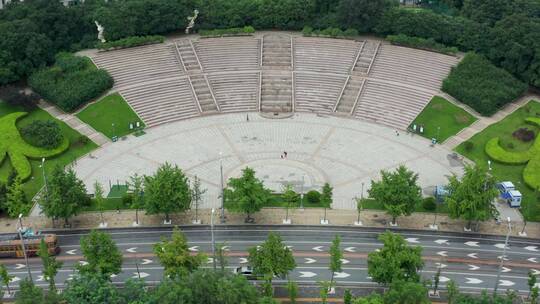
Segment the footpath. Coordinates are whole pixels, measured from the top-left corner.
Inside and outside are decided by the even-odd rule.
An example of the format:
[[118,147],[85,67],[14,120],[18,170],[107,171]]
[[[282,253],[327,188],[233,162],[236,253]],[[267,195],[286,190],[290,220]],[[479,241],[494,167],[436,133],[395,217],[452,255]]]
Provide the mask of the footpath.
[[[140,227],[150,227],[178,225],[191,225],[195,217],[193,209],[184,213],[170,215],[172,225],[163,225],[164,215],[146,215],[143,210],[139,212]],[[318,208],[307,208],[303,209],[289,209],[289,217],[294,225],[321,225],[320,221],[324,215],[324,209]],[[435,219],[435,213],[415,213],[410,216],[405,216],[397,218],[398,228],[429,230]],[[103,218],[109,228],[132,227],[135,217],[135,210],[121,210],[120,212],[114,211],[103,212]],[[275,225],[282,225],[286,212],[284,208],[264,208],[263,210],[252,215],[256,224]],[[391,218],[383,211],[364,210],[361,214],[360,219],[364,227],[390,227]],[[353,226],[358,216],[356,212],[351,210],[327,210],[327,218],[331,226]],[[99,228],[100,212],[86,212],[70,219],[73,228],[86,229]],[[466,221],[450,219],[447,215],[437,214],[436,223],[439,227],[439,231],[458,232],[463,232]],[[52,221],[43,216],[31,216],[22,219],[24,226],[31,227],[38,230],[43,229],[62,228],[63,220],[57,220],[57,227],[53,227]],[[493,220],[480,223],[477,233],[499,235],[506,235],[508,226],[504,223],[497,223]],[[16,231],[17,219],[0,219],[0,233],[12,233]],[[528,238],[540,239],[540,222],[527,223],[525,231]],[[244,225],[245,214],[230,213],[226,212],[226,225]],[[202,224],[209,225],[211,213],[210,209],[203,209],[198,212]],[[517,236],[523,229],[523,223],[517,223],[512,226],[511,236]],[[219,226],[219,209],[214,215],[214,223]]]

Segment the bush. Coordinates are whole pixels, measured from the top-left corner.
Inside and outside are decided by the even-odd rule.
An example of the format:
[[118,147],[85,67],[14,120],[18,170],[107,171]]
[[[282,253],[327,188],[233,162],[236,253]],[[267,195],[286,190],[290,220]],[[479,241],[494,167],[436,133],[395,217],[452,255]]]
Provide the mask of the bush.
[[240,36],[251,35],[255,33],[255,29],[251,26],[246,26],[242,28],[230,28],[224,29],[204,30],[200,30],[199,33],[202,37],[213,37],[234,36]]
[[462,102],[470,106],[478,112],[483,115],[489,116],[493,114],[506,104],[514,100],[524,93],[527,89],[527,85],[518,80],[505,70],[496,67],[482,56],[474,53],[468,53],[462,61],[457,66],[453,68],[449,75],[443,82],[442,89]]
[[315,190],[311,190],[306,193],[306,199],[309,204],[316,205],[320,203],[320,198],[321,194],[317,191]]
[[151,35],[147,36],[135,36],[129,37],[122,39],[103,43],[99,42],[96,47],[101,50],[107,50],[127,48],[151,44],[162,43],[165,41],[165,37],[157,35]]
[[307,26],[305,26],[302,32],[303,36],[309,37],[313,36],[317,37],[318,36],[324,37],[341,38],[350,38],[358,35],[358,31],[354,29],[347,29],[346,31],[342,31],[340,28],[336,28],[330,27],[320,30],[313,30],[313,28]]
[[422,204],[423,209],[427,211],[434,211],[436,208],[436,201],[434,197],[427,197],[423,199]]
[[448,47],[443,44],[438,43],[432,38],[427,39],[416,37],[412,37],[401,34],[397,35],[389,35],[386,39],[395,45],[410,47],[420,49],[433,51],[445,54],[456,54],[459,50],[455,47]]
[[343,32],[344,36],[351,37],[358,36],[359,34],[358,30],[349,28],[350,29],[348,29]]
[[472,151],[474,147],[474,143],[471,141],[465,141],[464,144],[464,149],[468,152]]
[[99,96],[112,87],[113,83],[113,79],[105,70],[97,69],[93,64],[89,58],[76,56],[72,54],[62,53],[57,56],[57,64],[53,67],[40,70],[33,74],[29,79],[29,83],[32,88],[47,100],[55,104],[65,111],[71,112],[79,107],[83,104]]
[[73,143],[74,146],[84,146],[89,142],[89,138],[83,135],[82,135],[78,137]]
[[513,132],[512,135],[515,138],[521,141],[525,142],[529,142],[535,139],[535,134],[533,130],[530,130],[526,128],[519,128],[519,129]]
[[59,125],[55,121],[49,120],[45,121],[39,120],[35,120],[25,127],[21,128],[21,133],[26,141],[34,146],[50,149],[54,149],[60,145],[64,139]]
[[122,205],[127,208],[130,208],[133,204],[133,194],[129,193],[125,193],[122,197]]
[[492,138],[486,143],[485,150],[486,154],[491,158],[502,163],[515,165],[519,164],[523,164],[528,162],[531,156],[530,150],[521,152],[509,152],[500,146],[499,142],[499,138]]
[[312,36],[313,32],[313,28],[309,26],[305,26],[302,31],[303,36],[308,37]]
[[16,87],[12,86],[5,86],[0,89],[0,99],[4,100],[7,103],[13,106],[18,107],[22,107],[24,111],[29,112],[34,111],[37,107],[37,103],[40,98],[37,94],[32,93],[30,94],[26,94]]

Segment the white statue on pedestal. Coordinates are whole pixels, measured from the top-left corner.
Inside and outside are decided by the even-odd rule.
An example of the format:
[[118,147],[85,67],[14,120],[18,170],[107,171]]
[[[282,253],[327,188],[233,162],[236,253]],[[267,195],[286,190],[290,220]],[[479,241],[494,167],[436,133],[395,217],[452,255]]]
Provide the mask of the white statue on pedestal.
[[104,27],[96,21],[95,22],[97,28],[98,34],[98,40],[99,40],[103,43],[107,42],[106,41],[104,37]]
[[185,28],[185,33],[188,34],[189,34],[190,28],[191,30],[194,26],[196,18],[197,19],[199,12],[198,10],[194,10],[194,16],[188,16],[187,18],[189,22],[189,23],[186,29]]

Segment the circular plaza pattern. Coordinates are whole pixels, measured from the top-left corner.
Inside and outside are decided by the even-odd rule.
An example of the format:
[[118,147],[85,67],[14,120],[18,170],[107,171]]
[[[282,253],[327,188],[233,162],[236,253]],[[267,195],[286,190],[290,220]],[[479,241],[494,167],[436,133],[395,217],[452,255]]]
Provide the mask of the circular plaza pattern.
[[[319,190],[326,181],[334,187],[334,209],[356,209],[354,198],[362,196],[362,187],[366,196],[371,180],[380,178],[380,170],[391,170],[402,164],[419,174],[419,183],[427,194],[433,186],[445,183],[448,175],[462,173],[462,164],[451,157],[452,152],[440,146],[432,147],[427,139],[383,126],[359,120],[320,115],[297,113],[288,119],[269,119],[261,117],[258,113],[215,115],[180,121],[149,129],[145,135],[138,137],[131,136],[116,143],[110,143],[74,163],[74,169],[90,191],[96,180],[104,185],[126,182],[133,173],[152,175],[160,165],[166,162],[178,165],[191,178],[196,175],[200,178],[204,187],[208,189],[203,200],[202,208],[219,207],[220,179],[220,165],[222,165],[225,181],[230,177],[238,176],[246,166],[252,167],[270,190],[280,191],[283,184],[289,183],[294,185],[297,191]],[[281,157],[287,152],[286,158]]]

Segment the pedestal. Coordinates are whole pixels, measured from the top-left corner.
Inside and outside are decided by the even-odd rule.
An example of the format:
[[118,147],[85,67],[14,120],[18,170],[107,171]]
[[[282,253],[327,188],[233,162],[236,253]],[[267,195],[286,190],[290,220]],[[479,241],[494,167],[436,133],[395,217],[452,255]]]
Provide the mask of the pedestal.
[[522,237],[526,237],[527,235],[527,233],[525,231],[521,232],[521,231],[517,234]]
[[432,291],[434,290],[430,290],[428,293],[428,296],[431,298],[440,298],[440,295],[438,290],[435,292]]
[[463,228],[465,232],[471,232],[472,230],[473,229],[469,229],[465,227]]
[[354,224],[356,226],[363,226],[363,225],[362,221],[355,221]]
[[195,219],[197,220],[192,220],[192,224],[196,225],[200,225],[202,223],[200,219]]
[[397,227],[398,226],[397,221],[394,223],[390,222],[389,226],[390,225],[392,227]]
[[320,222],[321,225],[328,225],[329,223],[328,219],[324,220],[326,219],[321,219]]
[[291,219],[290,218],[288,219],[283,219],[282,223],[284,224],[288,224],[287,225],[292,223]]
[[108,224],[109,223],[103,222],[99,224],[99,228],[107,228]]
[[434,224],[430,224],[429,227],[431,230],[438,230],[438,225]]
[[332,287],[328,290],[328,294],[335,294],[336,293],[335,288],[336,287]]
[[139,223],[135,222],[133,222],[132,225],[133,227],[137,227],[140,226],[140,221]]
[[169,221],[165,220],[163,222],[164,225],[171,225],[172,221],[173,220],[167,220]]

